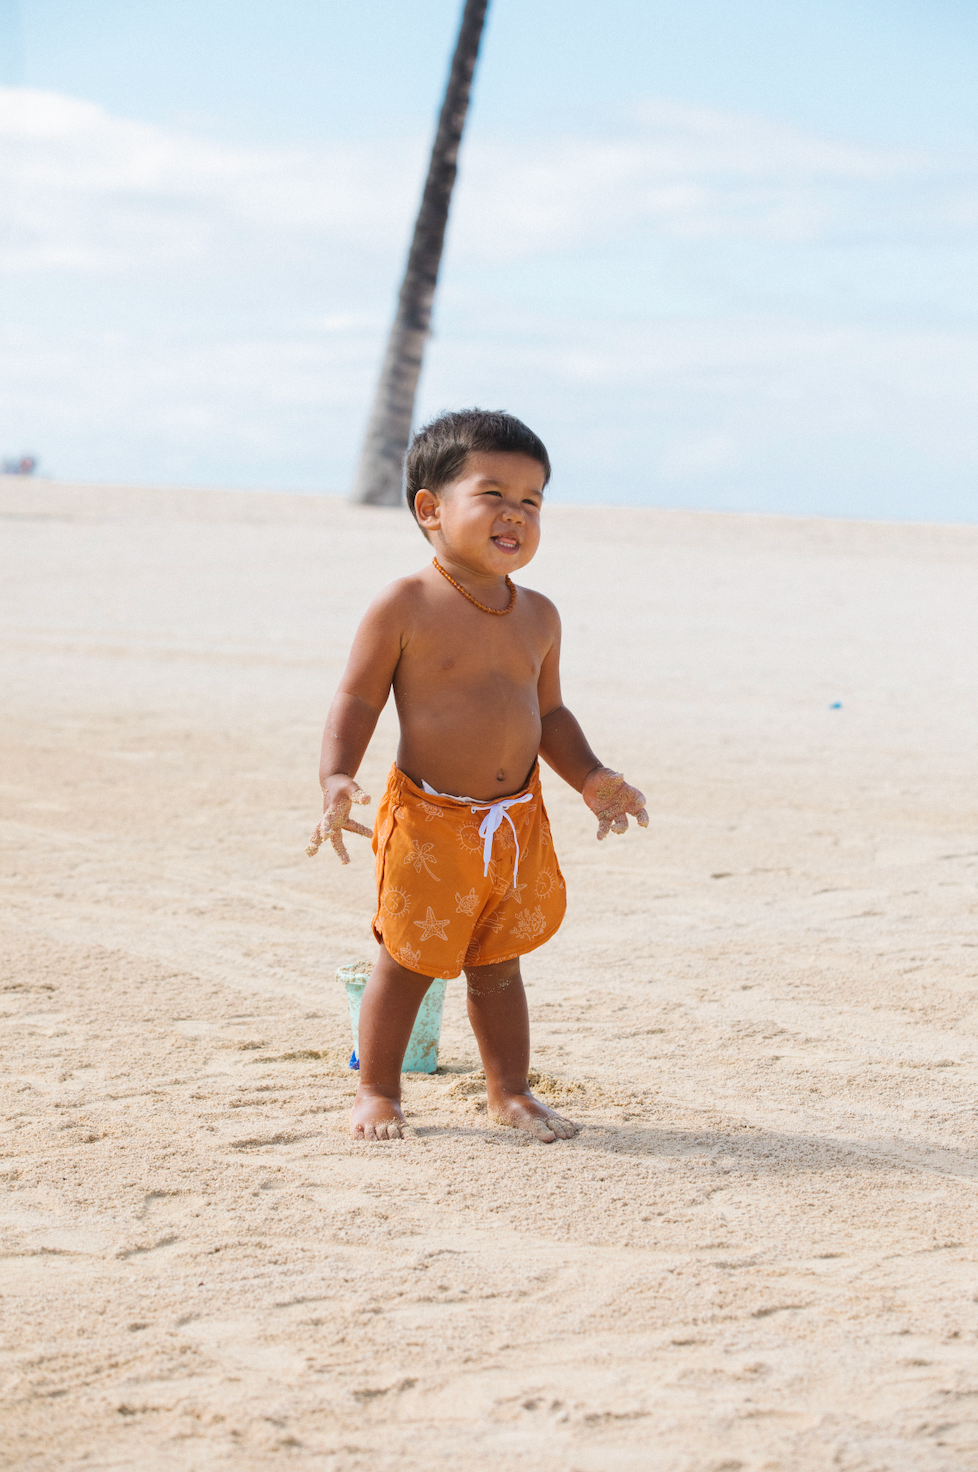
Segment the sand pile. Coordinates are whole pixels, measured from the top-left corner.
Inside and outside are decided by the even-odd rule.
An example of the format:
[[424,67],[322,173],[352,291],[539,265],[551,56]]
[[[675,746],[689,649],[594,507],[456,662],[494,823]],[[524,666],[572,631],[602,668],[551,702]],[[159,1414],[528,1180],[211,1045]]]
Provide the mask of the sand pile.
[[[548,507],[542,553],[521,578],[555,597],[565,616],[565,695],[602,755],[648,792],[652,828],[598,845],[580,800],[551,777],[545,788],[570,896],[563,932],[526,962],[540,1088],[586,1126],[577,1141],[547,1148],[489,1125],[460,983],[448,989],[441,1072],[408,1083],[413,1138],[388,1146],[347,1141],[349,1027],[335,966],[371,954],[368,845],[353,839],[351,868],[302,853],[317,810],[316,762],[322,717],[358,615],[376,588],[426,555],[407,517],[309,497],[143,492],[18,483],[1,486],[4,1137],[2,1155],[3,1467],[198,1472],[213,1468],[420,1469],[450,1461],[475,1472],[517,1465],[535,1472],[925,1471],[978,1465],[978,897],[978,805],[973,778],[978,709],[978,530]],[[395,733],[386,713],[360,780],[379,799]]]

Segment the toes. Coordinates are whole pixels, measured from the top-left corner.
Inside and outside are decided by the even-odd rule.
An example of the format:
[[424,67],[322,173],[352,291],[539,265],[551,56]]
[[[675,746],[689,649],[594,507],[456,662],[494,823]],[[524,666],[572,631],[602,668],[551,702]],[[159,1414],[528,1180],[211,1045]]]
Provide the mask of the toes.
[[402,1123],[396,1119],[371,1121],[351,1123],[350,1130],[351,1137],[358,1141],[376,1142],[403,1138]]
[[[549,1144],[558,1139],[570,1139],[578,1134],[578,1125],[553,1113],[533,1113],[523,1100],[512,1100],[508,1106],[489,1110],[489,1118],[496,1124],[525,1131],[541,1143]],[[537,1101],[533,1101],[536,1107],[540,1107]]]

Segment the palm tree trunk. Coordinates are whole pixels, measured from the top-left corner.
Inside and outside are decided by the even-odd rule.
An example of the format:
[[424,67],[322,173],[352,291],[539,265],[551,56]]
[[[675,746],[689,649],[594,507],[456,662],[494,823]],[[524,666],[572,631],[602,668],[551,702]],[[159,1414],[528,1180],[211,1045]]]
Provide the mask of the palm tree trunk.
[[402,498],[403,461],[410,437],[415,396],[427,337],[462,134],[488,0],[465,0],[460,28],[398,304],[366,434],[352,497],[353,502],[374,505],[398,505]]

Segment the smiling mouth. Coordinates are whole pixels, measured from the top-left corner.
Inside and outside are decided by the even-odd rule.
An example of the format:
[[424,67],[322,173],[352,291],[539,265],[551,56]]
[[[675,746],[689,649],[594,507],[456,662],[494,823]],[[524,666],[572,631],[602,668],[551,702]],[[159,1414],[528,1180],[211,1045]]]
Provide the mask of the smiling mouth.
[[508,551],[513,551],[518,550],[520,544],[518,540],[511,536],[504,535],[490,538],[501,550]]

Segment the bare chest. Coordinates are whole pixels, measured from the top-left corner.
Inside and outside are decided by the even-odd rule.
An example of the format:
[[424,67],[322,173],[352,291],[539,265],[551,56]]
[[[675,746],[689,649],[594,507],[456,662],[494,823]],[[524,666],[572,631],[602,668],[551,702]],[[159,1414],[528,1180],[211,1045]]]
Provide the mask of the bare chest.
[[520,610],[499,619],[463,605],[448,616],[429,620],[413,632],[403,651],[394,685],[424,681],[431,688],[456,683],[475,685],[502,681],[520,687],[536,686],[548,647],[547,634],[532,617]]

